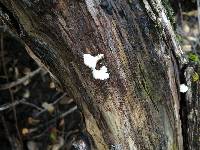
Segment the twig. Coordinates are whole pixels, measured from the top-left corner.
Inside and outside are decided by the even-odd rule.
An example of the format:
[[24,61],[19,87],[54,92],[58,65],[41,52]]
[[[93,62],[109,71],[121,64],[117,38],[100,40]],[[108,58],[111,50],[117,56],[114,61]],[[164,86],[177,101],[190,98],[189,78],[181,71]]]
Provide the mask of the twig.
[[22,99],[18,101],[15,101],[12,103],[5,104],[0,106],[0,111],[3,111],[19,104],[21,104],[28,105],[37,109],[40,111],[44,111],[46,109],[43,109],[31,103],[27,102],[26,103],[26,99]]
[[41,111],[45,110],[33,104],[28,102],[23,101],[19,103],[23,104],[28,105],[37,109],[40,111]]
[[[65,96],[67,95],[67,93],[63,93],[63,95],[62,95],[52,103],[54,105],[58,102]],[[37,117],[48,110],[44,109],[42,111],[38,112],[35,116]]]
[[17,105],[23,102],[24,101],[26,100],[24,99],[17,101],[12,102],[14,103],[5,104],[0,106],[0,111],[3,111]]
[[37,69],[29,74],[28,74],[25,76],[15,81],[8,83],[0,85],[0,90],[4,90],[9,89],[18,85],[22,83],[31,78],[37,74],[41,72],[40,71],[43,69],[41,68],[39,68]]
[[[2,64],[4,73],[6,77],[7,82],[9,82],[8,76],[5,63],[4,54],[3,38],[3,33],[1,33],[0,45],[2,57]],[[22,150],[23,148],[23,143],[19,130],[18,126],[18,122],[17,117],[16,110],[15,106],[12,106],[12,108],[14,116],[15,126],[17,133],[18,138],[19,138],[21,146],[22,146]],[[9,91],[11,98],[12,103],[13,103],[15,102],[13,93],[12,92],[10,88],[9,87]]]
[[63,118],[76,110],[77,110],[77,106],[75,106],[73,107],[64,113],[60,115],[60,118]]
[[67,95],[66,91],[65,93],[62,94],[64,95],[62,95],[58,98],[51,104],[55,105],[57,103],[63,98]]
[[[36,139],[41,137],[42,136],[52,128],[55,126],[48,126],[48,128],[47,128],[41,132],[40,133],[39,135],[33,136],[32,135],[31,139]],[[30,134],[31,133],[39,129],[40,128],[35,128],[32,130],[31,130]]]
[[77,110],[77,108],[79,107],[75,106],[71,108],[67,111],[63,113],[58,115],[54,118],[48,122],[43,125],[46,125],[47,126],[52,123],[59,119],[63,118],[70,114],[76,110]]
[[1,120],[5,131],[5,134],[8,140],[9,141],[12,148],[12,150],[16,150],[15,149],[13,145],[13,141],[11,137],[8,129],[7,126],[5,119],[3,115],[0,115],[1,116]]
[[67,111],[63,113],[58,115],[54,118],[46,123],[39,125],[35,128],[29,129],[31,131],[28,133],[32,133],[37,131],[37,130],[46,126],[46,127],[50,127],[48,126],[53,123],[57,120],[65,117],[70,114],[76,110],[77,110],[77,106],[75,106],[73,107]]

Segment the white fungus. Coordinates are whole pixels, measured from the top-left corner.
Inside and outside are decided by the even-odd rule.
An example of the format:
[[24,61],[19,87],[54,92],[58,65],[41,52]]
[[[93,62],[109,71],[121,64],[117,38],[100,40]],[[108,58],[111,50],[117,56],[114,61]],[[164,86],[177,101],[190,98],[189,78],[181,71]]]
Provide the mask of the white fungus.
[[93,69],[93,73],[92,71],[93,75],[93,77],[96,79],[104,80],[109,78],[109,73],[107,73],[107,68],[104,66],[100,68],[100,70]]
[[84,54],[84,64],[90,68],[93,69],[95,69],[97,62],[104,57],[104,54],[98,54],[97,56],[93,56],[89,54]]
[[109,78],[109,72],[108,74],[106,66],[102,66],[99,71],[98,69],[97,71],[96,66],[97,62],[103,58],[104,56],[104,54],[98,54],[97,56],[93,56],[89,54],[84,54],[83,59],[84,57],[84,64],[90,68],[92,69],[92,73],[94,78],[97,79],[104,80]]
[[181,84],[180,87],[180,92],[183,93],[187,92],[188,90],[188,86],[184,85],[186,84]]

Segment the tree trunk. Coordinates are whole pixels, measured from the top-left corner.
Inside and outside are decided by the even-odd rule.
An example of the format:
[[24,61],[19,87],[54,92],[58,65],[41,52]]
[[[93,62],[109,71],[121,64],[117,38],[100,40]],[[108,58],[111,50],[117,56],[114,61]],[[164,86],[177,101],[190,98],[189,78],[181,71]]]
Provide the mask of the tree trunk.
[[182,127],[184,132],[183,133],[184,148],[188,150],[190,150],[199,149],[200,145],[199,134],[199,128],[200,124],[199,119],[199,110],[200,112],[199,105],[199,86],[200,86],[199,82],[192,82],[192,76],[195,72],[199,72],[199,67],[197,66],[188,66],[185,70],[184,74],[186,82],[189,87],[191,87],[188,91],[185,97],[181,97],[183,98],[182,102],[183,101],[181,110],[182,116]]
[[[182,66],[186,61],[178,45],[172,28],[164,7],[159,0],[97,0],[56,0],[58,1],[44,0],[33,1],[25,0],[1,0],[1,2],[12,15],[10,29],[24,41],[24,44],[30,55],[38,62],[46,67],[59,81],[65,90],[67,90],[76,101],[83,113],[85,120],[85,128],[87,132],[91,137],[91,149],[97,149],[102,150],[106,149],[155,150],[166,149],[168,150],[183,149],[182,134],[179,112],[179,103],[181,98],[179,91],[179,72]],[[104,80],[94,79],[92,70],[84,64],[83,58],[84,54],[90,54],[94,56],[104,53],[104,57],[96,67],[107,66],[110,78]]]

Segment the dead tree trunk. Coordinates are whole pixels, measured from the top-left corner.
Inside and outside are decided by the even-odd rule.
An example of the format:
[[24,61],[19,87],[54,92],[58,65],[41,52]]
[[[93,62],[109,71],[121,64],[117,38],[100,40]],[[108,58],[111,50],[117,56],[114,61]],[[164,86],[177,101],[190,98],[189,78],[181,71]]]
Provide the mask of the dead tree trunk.
[[182,116],[182,127],[184,132],[183,133],[184,148],[188,150],[199,149],[200,145],[199,136],[199,128],[200,124],[199,119],[199,110],[200,112],[199,105],[199,86],[200,86],[199,82],[192,82],[193,75],[197,72],[199,72],[199,67],[197,66],[188,66],[185,70],[184,74],[186,82],[189,87],[191,87],[188,91],[185,97],[182,97],[184,100],[182,104],[181,112]]
[[[56,1],[44,0],[31,1],[27,0],[0,0],[3,6],[12,13],[10,28],[14,32],[23,40],[26,48],[34,59],[44,65],[60,82],[63,87],[73,96],[83,113],[85,119],[86,131],[91,135],[93,142],[91,149],[97,149],[101,150],[108,149],[152,150],[169,149],[167,150],[183,149],[181,125],[179,114],[179,104],[180,100],[179,87],[179,70],[185,62],[178,44],[177,44],[174,33],[164,8],[160,0],[70,0],[58,0]],[[92,74],[92,70],[84,64],[83,58],[84,54],[90,54],[94,56],[101,54],[105,54],[101,62],[97,64],[97,69],[104,65],[108,68],[109,78],[104,80],[95,79]]]

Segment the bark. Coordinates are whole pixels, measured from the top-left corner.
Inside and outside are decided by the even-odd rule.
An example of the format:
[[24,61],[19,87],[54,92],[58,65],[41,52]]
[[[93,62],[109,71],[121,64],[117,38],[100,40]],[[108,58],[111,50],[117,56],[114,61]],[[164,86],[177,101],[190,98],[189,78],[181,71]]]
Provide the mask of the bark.
[[[12,14],[14,22],[10,26],[23,41],[26,48],[32,57],[38,62],[46,67],[59,81],[65,90],[66,90],[73,96],[83,113],[85,120],[85,129],[91,137],[91,149],[117,149],[143,150],[150,149],[155,150],[166,149],[170,150],[183,149],[181,125],[179,113],[179,103],[181,98],[179,91],[179,70],[185,62],[185,60],[175,38],[175,35],[168,19],[164,8],[159,0],[118,0],[114,1],[110,0],[59,0],[55,1],[45,0],[32,1],[26,0],[1,0],[1,2]],[[83,62],[83,55],[87,53],[93,55],[104,54],[104,58],[98,66],[106,65],[111,76],[106,80],[97,80],[93,78],[91,69],[86,66]]]
[[184,148],[190,150],[197,149],[200,147],[199,134],[199,125],[200,127],[199,120],[199,81],[193,82],[193,77],[194,73],[199,72],[199,68],[198,65],[193,65],[195,64],[187,66],[184,72],[185,80],[187,84],[190,88],[186,95],[182,95],[182,106],[181,111],[182,125],[183,123],[182,127],[184,132],[183,133]]

